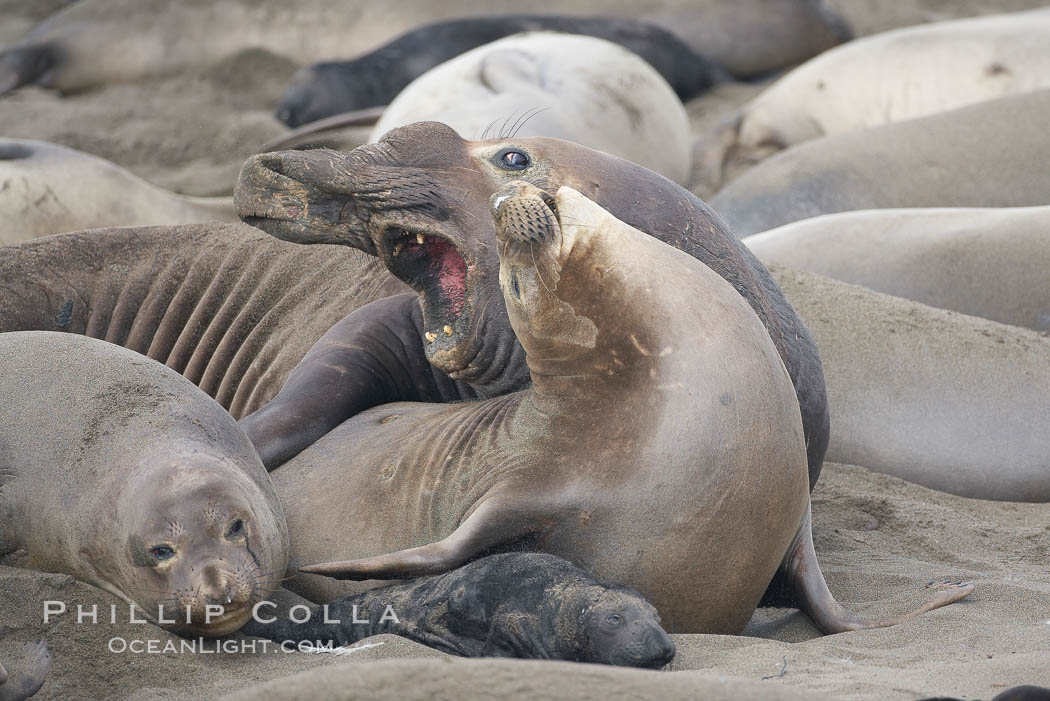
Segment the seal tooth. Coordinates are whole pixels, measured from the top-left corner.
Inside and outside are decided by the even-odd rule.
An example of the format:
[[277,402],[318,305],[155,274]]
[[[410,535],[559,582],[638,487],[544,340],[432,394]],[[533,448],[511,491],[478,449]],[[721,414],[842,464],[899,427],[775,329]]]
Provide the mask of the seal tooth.
[[429,331],[424,333],[424,335],[427,341],[432,343],[433,342],[437,339],[437,334]]
[[398,256],[403,246],[403,242],[398,242],[395,246],[393,250],[392,255],[394,257]]
[[453,333],[453,328],[449,325],[447,324],[443,326],[443,332],[444,332],[446,336],[451,336]]
[[424,243],[424,235],[420,233],[417,233],[416,236],[417,243],[421,245]]

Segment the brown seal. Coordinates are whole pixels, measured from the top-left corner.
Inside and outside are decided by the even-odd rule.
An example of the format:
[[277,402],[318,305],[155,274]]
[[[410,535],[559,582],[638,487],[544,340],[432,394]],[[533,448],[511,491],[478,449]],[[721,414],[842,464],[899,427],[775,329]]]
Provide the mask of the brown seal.
[[[732,286],[700,262],[621,222],[576,191],[563,186],[554,198],[526,183],[512,183],[492,201],[499,224],[500,282],[514,330],[525,350],[533,382],[528,390],[477,402],[388,405],[358,414],[272,474],[287,509],[293,551],[303,563],[343,553],[350,561],[302,567],[294,586],[314,598],[329,598],[339,589],[304,575],[312,573],[348,579],[405,578],[447,571],[490,549],[538,549],[567,559],[603,580],[632,587],[648,599],[674,631],[737,633],[749,618],[782,560],[794,592],[823,631],[835,631],[875,625],[846,612],[831,597],[815,559],[810,531],[806,451],[797,399],[786,370],[759,318]],[[966,596],[971,587],[948,587],[919,612]]]
[[254,605],[279,586],[287,564],[288,535],[281,506],[257,454],[232,418],[215,402],[174,371],[129,350],[78,335],[48,332],[0,333],[0,392],[5,398],[0,408],[0,551],[3,564],[72,575],[135,605],[139,616],[176,631],[200,635],[226,635],[248,621]]

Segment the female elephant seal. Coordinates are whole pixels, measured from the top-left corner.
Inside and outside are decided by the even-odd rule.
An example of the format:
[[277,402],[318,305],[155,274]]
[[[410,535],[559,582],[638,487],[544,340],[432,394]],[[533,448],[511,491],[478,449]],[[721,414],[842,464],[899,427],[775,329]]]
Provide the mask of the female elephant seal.
[[369,139],[373,142],[392,129],[419,121],[437,121],[448,125],[465,138],[484,137],[485,133],[498,130],[522,136],[545,136],[565,139],[638,163],[680,184],[688,184],[691,168],[690,152],[692,139],[686,110],[672,89],[653,67],[629,50],[603,39],[550,32],[534,32],[508,37],[467,52],[423,74],[404,89],[391,103],[375,126]]
[[58,233],[111,226],[190,223],[212,221],[238,221],[229,197],[207,198],[182,196],[146,182],[109,161],[65,147],[40,141],[0,138],[0,210],[4,215],[0,222],[0,245],[8,245],[32,238]]
[[72,575],[135,605],[149,619],[177,632],[214,636],[230,633],[247,621],[255,604],[280,585],[287,562],[287,530],[280,504],[254,449],[231,417],[218,405],[177,373],[136,353],[95,339],[53,332],[0,333],[0,392],[5,398],[0,407],[0,550],[4,564]]
[[558,557],[541,553],[503,553],[484,557],[449,572],[374,589],[314,609],[307,620],[291,611],[270,617],[263,607],[241,632],[274,640],[349,645],[370,636],[387,633],[403,636],[451,654],[469,657],[505,657],[551,659],[660,669],[674,658],[675,644],[660,625],[660,617],[650,603],[628,588],[600,583],[583,570]]
[[[453,404],[392,404],[358,414],[272,474],[287,508],[293,550],[303,563],[344,553],[351,561],[301,567],[295,586],[316,598],[328,598],[339,588],[304,576],[311,573],[350,579],[404,578],[445,572],[493,548],[537,549],[562,557],[606,580],[629,586],[648,598],[674,631],[736,633],[743,627],[782,561],[792,592],[825,632],[872,625],[839,608],[828,591],[815,559],[810,532],[805,445],[797,400],[784,366],[755,312],[729,284],[700,262],[621,222],[576,191],[563,186],[554,198],[526,183],[512,182],[492,200],[498,222],[499,278],[513,327],[524,348],[533,380],[530,389],[482,401]],[[943,590],[927,609],[966,596],[970,587]]]
[[542,30],[597,37],[617,44],[643,58],[668,82],[683,101],[699,94],[717,81],[724,71],[695,52],[673,33],[651,23],[631,19],[607,17],[581,17],[565,15],[505,15],[461,18],[428,24],[414,29],[377,49],[350,61],[318,63],[303,69],[293,77],[276,111],[277,118],[292,127],[341,113],[388,105],[411,82],[429,70],[464,53],[511,35]]
[[[695,257],[733,285],[765,325],[793,380],[803,416],[812,485],[817,479],[828,439],[829,427],[819,356],[811,337],[766,270],[703,202],[673,182],[633,163],[565,141],[537,137],[468,142],[440,123],[418,123],[389,132],[383,139],[346,154],[328,150],[292,151],[255,156],[244,163],[234,199],[241,217],[280,238],[305,243],[340,243],[378,256],[387,269],[419,293],[383,301],[380,308],[363,309],[331,329],[306,358],[272,402],[243,423],[268,467],[280,464],[356,412],[389,400],[446,401],[464,396],[495,396],[527,386],[530,376],[520,344],[511,329],[498,280],[499,260],[488,198],[508,182],[521,179],[550,191],[562,185],[573,187],[627,223]],[[433,367],[448,374],[437,392],[421,390],[435,385],[400,381],[406,369]],[[380,355],[360,350],[374,338],[397,338]]]
[[1012,94],[1050,87],[1050,7],[1031,11],[974,18],[909,27],[853,41],[822,54],[787,74],[741,109],[739,113],[698,140],[699,180],[713,191],[751,165],[776,152],[811,139],[917,118]]

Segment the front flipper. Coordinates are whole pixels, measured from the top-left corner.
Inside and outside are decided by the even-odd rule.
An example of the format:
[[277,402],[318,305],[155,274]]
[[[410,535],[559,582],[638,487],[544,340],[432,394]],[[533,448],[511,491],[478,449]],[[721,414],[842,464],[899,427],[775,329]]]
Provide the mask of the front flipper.
[[[20,701],[28,699],[37,693],[43,685],[51,666],[51,656],[44,640],[38,642],[26,644],[26,659],[24,667],[24,674],[17,678],[0,679],[0,701]],[[0,672],[4,668],[0,666]]]
[[932,610],[965,598],[973,591],[973,585],[956,581],[940,581],[927,583],[927,588],[935,590],[935,594],[925,603],[914,609],[894,618],[882,620],[871,620],[860,617],[841,606],[831,594],[818,564],[812,538],[811,510],[807,506],[807,514],[784,558],[779,571],[786,587],[798,603],[799,609],[810,617],[825,635],[849,631],[892,626]]
[[510,499],[489,497],[447,537],[430,544],[373,557],[347,561],[333,562],[300,567],[299,572],[347,580],[388,579],[403,579],[446,572],[462,565],[491,548],[528,535],[536,531],[540,522],[533,509],[524,509]]

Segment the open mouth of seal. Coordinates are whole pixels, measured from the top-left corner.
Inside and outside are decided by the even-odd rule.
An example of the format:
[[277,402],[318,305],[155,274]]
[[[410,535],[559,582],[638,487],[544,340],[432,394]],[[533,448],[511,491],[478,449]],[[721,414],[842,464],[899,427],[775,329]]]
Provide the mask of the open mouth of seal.
[[393,227],[387,229],[382,236],[382,251],[389,271],[421,294],[426,340],[432,344],[451,337],[459,330],[457,326],[466,306],[468,264],[455,245],[443,237],[433,234]]

